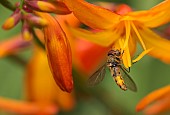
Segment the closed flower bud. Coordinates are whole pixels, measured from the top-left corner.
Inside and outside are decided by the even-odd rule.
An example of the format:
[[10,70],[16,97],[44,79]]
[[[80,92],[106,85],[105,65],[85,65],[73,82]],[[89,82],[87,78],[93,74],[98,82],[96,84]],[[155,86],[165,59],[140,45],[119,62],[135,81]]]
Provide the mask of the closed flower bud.
[[72,61],[71,50],[69,42],[64,32],[57,21],[52,16],[45,13],[37,13],[37,15],[41,16],[41,17],[46,19],[48,22],[49,23],[48,26],[44,27],[45,44],[48,58],[48,62],[55,81],[62,91],[71,92],[73,87],[72,72]]
[[35,10],[43,12],[52,12],[56,10],[56,7],[50,3],[49,2],[41,1],[33,1],[25,0],[26,4]]
[[12,28],[17,25],[21,18],[21,11],[17,9],[4,23],[2,26],[3,29],[8,30]]
[[27,21],[25,21],[23,22],[22,31],[22,36],[24,40],[28,41],[32,39],[32,34],[30,30],[30,27]]
[[32,14],[26,14],[24,17],[29,23],[35,26],[42,27],[42,26],[46,26],[48,23],[46,20],[40,17],[36,16]]

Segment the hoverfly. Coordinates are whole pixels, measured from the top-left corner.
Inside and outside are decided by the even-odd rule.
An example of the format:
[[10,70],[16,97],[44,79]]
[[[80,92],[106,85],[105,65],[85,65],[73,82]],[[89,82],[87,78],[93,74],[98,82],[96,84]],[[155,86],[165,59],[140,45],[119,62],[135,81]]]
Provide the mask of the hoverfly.
[[126,91],[124,90],[130,89],[132,91],[136,92],[137,90],[136,84],[135,83],[132,79],[128,74],[127,72],[128,72],[122,65],[122,53],[117,49],[113,49],[108,52],[107,62],[94,73],[88,80],[88,84],[91,86],[92,86],[96,85],[102,81],[105,76],[106,71],[106,67],[108,67],[111,73],[111,75],[115,81],[118,86],[123,90]]

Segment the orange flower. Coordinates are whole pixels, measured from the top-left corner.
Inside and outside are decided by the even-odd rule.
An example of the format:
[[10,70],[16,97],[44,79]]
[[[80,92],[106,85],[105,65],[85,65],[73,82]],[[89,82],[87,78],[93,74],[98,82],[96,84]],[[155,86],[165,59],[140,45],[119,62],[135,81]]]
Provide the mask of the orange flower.
[[42,13],[38,13],[36,14],[47,20],[49,24],[47,25],[49,26],[44,27],[45,46],[46,48],[48,59],[51,71],[55,80],[58,85],[62,90],[67,92],[71,92],[73,87],[72,72],[72,63],[71,50],[69,42],[64,32],[59,24],[56,19],[49,15],[50,14]]
[[146,110],[144,112],[147,114],[158,114],[165,111],[169,111],[170,109],[170,85],[167,86],[154,91],[153,92],[149,94],[140,101],[136,107],[137,112],[138,111],[140,111],[144,109]]
[[123,62],[126,68],[131,66],[131,57],[134,53],[136,49],[136,45],[138,41],[139,42],[144,50],[141,55],[139,55],[136,60],[132,61],[135,62],[141,59],[145,54],[149,53],[150,55],[160,59],[165,62],[170,63],[170,41],[166,39],[161,37],[149,29],[150,28],[158,27],[159,26],[168,22],[169,22],[170,18],[167,14],[169,14],[170,4],[170,0],[167,0],[152,8],[148,10],[147,10],[132,12],[130,8],[126,5],[121,6],[117,8],[118,9],[114,12],[110,10],[91,4],[83,0],[62,0],[80,21],[89,26],[96,29],[100,29],[102,31],[98,32],[93,32],[83,29],[70,27],[70,29],[75,36],[83,38],[100,45],[102,46],[109,47],[113,47],[117,49],[122,49],[122,53],[124,49],[123,60]]

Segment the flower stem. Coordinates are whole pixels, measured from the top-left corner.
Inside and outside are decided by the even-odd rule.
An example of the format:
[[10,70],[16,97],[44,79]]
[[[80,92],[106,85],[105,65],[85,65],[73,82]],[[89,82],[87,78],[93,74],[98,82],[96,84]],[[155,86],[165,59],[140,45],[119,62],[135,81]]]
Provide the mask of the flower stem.
[[32,30],[32,33],[35,41],[41,48],[45,50],[45,46],[44,45],[39,39],[34,30]]
[[2,5],[10,10],[15,11],[16,7],[10,2],[7,0],[0,0],[0,2]]

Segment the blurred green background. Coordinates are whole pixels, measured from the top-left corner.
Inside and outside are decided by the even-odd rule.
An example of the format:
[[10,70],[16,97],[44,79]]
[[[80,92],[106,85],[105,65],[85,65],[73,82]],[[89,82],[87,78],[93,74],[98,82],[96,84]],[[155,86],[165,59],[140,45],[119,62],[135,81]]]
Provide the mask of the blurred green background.
[[[110,75],[109,71],[107,71],[107,76],[101,84],[90,89],[97,90],[101,92],[98,94],[94,94],[94,98],[89,98],[83,97],[78,99],[75,109],[68,113],[60,112],[59,115],[113,115],[114,112],[117,115],[143,115],[143,112],[135,113],[135,107],[139,100],[145,96],[152,91],[161,87],[168,85],[170,82],[170,66],[154,58],[147,56],[132,66],[130,75],[131,75],[138,87],[138,92],[136,93],[129,91],[124,92],[118,88]],[[0,60],[0,96],[20,100],[23,98],[24,76],[25,68],[16,62],[11,60],[12,59],[8,57]],[[104,1],[108,1],[118,3],[126,3],[132,7],[136,10],[146,9],[150,8],[162,0],[101,0]],[[21,24],[14,28],[14,29],[7,31],[0,29],[0,40],[7,39],[16,34],[20,32]],[[4,21],[12,12],[5,8],[0,5],[0,26]],[[18,53],[25,60],[29,60],[30,56],[31,58],[32,51],[29,49]],[[8,115],[11,113],[0,111],[0,115]],[[99,0],[86,0],[89,2],[94,2]],[[112,110],[110,110],[110,107],[115,108]],[[137,56],[140,52],[136,53]],[[102,96],[102,100],[100,99]]]

